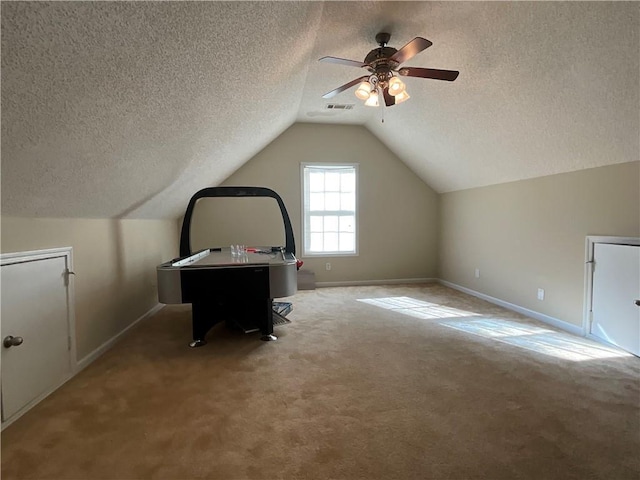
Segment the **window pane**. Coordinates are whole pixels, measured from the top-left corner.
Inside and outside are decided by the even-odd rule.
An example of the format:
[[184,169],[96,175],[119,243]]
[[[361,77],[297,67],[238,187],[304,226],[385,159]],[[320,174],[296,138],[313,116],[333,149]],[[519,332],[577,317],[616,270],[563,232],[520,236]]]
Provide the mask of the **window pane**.
[[355,192],[355,174],[354,170],[349,172],[345,172],[341,174],[341,192]]
[[323,217],[321,216],[312,216],[310,217],[309,228],[310,232],[322,232],[323,230]]
[[312,211],[321,211],[325,209],[324,194],[320,193],[310,193],[310,202],[309,209]]
[[323,234],[321,233],[310,233],[310,251],[321,252],[323,249]]
[[[354,233],[355,231],[355,217],[353,216],[342,216],[340,217],[339,226],[339,231],[342,232],[350,232]],[[342,239],[341,242],[342,244]]]
[[340,193],[327,193],[325,196],[325,210],[336,211],[340,209]]
[[309,190],[315,192],[319,192],[324,190],[324,173],[322,172],[310,171],[309,176]]
[[341,176],[339,172],[327,172],[325,175],[325,191],[333,191],[335,192],[340,191],[340,178]]
[[337,232],[339,228],[339,217],[337,216],[325,216],[324,219],[324,231],[327,232]]
[[338,234],[336,233],[325,233],[324,236],[324,251],[338,251]]
[[351,233],[340,233],[339,237],[340,243],[340,251],[355,251],[355,234]]
[[341,210],[351,211],[355,211],[355,194],[353,193],[348,193],[344,194],[344,193],[340,195],[341,199]]

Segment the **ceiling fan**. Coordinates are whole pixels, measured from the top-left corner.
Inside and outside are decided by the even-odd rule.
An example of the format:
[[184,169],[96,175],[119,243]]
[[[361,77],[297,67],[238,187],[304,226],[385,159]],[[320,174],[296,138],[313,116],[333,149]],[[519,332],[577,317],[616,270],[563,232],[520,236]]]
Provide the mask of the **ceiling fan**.
[[365,101],[366,106],[379,106],[378,97],[383,95],[385,106],[389,107],[407,100],[409,96],[403,83],[399,76],[416,77],[450,81],[454,81],[459,75],[458,71],[413,67],[400,67],[400,65],[432,45],[432,42],[421,37],[416,37],[398,50],[387,45],[392,35],[382,32],[376,35],[375,39],[379,46],[368,53],[363,62],[328,56],[320,58],[318,61],[365,68],[371,73],[355,79],[323,95],[323,98],[328,99],[360,83],[355,93],[358,98]]

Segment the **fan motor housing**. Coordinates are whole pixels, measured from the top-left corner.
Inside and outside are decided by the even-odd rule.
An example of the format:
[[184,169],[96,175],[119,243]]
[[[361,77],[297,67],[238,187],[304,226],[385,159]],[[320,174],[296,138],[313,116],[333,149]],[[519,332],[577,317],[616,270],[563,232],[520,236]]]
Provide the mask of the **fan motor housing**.
[[389,58],[394,55],[397,51],[397,49],[390,47],[381,47],[371,50],[365,58],[364,63],[371,65],[375,67],[375,62],[385,61],[390,63]]

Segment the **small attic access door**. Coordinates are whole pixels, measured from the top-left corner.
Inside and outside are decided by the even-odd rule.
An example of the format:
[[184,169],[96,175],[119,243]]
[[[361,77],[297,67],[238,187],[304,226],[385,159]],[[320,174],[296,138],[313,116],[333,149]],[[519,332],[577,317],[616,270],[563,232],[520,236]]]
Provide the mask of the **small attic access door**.
[[587,296],[590,300],[587,310],[588,329],[587,334],[607,343],[617,346],[635,355],[640,357],[640,239],[632,238],[600,237],[588,237],[587,262],[590,283]]
[[1,339],[2,427],[8,425],[70,378],[75,367],[75,337],[71,290],[69,284],[69,275],[71,271],[71,248],[1,255]]

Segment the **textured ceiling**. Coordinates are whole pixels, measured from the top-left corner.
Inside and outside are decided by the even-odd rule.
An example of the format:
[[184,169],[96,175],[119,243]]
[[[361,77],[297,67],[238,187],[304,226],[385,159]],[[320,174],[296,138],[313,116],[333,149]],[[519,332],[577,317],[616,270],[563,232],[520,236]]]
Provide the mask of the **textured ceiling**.
[[[363,124],[435,190],[444,192],[640,159],[640,4],[611,2],[129,2],[2,2],[2,214],[19,216],[168,218],[181,215],[190,196],[200,188],[218,184],[295,122]],[[460,77],[453,83],[407,77],[410,100],[394,107],[374,109],[362,106],[350,89],[330,101],[355,104],[354,110],[329,112],[321,95],[367,72],[355,68],[316,62],[325,55],[360,60],[375,46],[374,35],[382,30],[392,33],[390,45],[399,48],[417,35],[430,39],[434,44],[405,65],[460,70]]]

